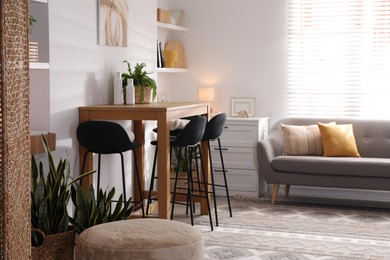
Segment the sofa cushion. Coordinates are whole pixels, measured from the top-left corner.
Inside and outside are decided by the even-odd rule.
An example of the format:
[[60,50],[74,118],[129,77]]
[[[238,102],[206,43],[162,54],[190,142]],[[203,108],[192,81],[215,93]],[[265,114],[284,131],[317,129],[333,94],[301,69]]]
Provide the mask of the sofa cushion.
[[360,155],[357,148],[353,130],[352,124],[326,124],[318,123],[319,130],[321,134],[321,138],[324,152],[324,156],[330,157],[331,156],[342,156],[360,157]]
[[368,158],[346,157],[331,157],[309,156],[278,156],[272,160],[271,166],[277,171],[292,173],[305,173],[310,174],[331,175],[352,176],[373,177],[390,177],[390,158]]
[[316,125],[305,125],[301,126],[295,125],[289,125],[281,124],[282,132],[283,151],[283,155],[312,155],[323,156],[323,149],[319,127]]

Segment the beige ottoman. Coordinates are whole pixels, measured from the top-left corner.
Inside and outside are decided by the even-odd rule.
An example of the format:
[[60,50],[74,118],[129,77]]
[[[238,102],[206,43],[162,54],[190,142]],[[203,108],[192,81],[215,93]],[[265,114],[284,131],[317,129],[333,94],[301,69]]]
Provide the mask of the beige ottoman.
[[99,225],[89,228],[80,234],[76,240],[76,259],[82,260],[87,259],[95,260],[104,259],[110,260],[113,259],[167,259],[171,260],[180,259],[204,259],[204,241],[202,233],[191,225],[175,221],[156,219],[133,219],[127,220],[112,222]]

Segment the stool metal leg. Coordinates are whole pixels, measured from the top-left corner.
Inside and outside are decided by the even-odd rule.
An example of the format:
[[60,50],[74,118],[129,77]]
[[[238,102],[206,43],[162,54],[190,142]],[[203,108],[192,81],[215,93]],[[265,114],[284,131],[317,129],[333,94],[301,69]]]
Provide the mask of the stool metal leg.
[[199,149],[199,154],[201,162],[202,175],[204,186],[206,199],[208,210],[209,217],[211,229],[212,232],[213,230],[213,226],[212,215],[211,211],[209,198],[208,191],[208,183],[205,181],[207,180],[206,177],[205,170],[202,158],[203,158],[202,155],[201,149]]
[[190,209],[191,223],[192,227],[194,225],[193,218],[193,210],[192,193],[193,189],[192,170],[192,166],[191,161],[193,148],[191,147],[186,147],[185,149],[186,155],[187,175],[188,188],[187,195],[187,205],[189,204]]
[[179,171],[179,165],[181,158],[181,146],[179,149],[179,155],[178,153],[176,172],[174,184],[174,189],[172,199],[171,216],[171,220],[173,220],[174,209],[176,196],[176,190],[178,177]]
[[134,160],[135,169],[136,173],[136,177],[138,186],[139,194],[141,202],[140,201],[141,207],[141,209],[143,218],[145,217],[144,206],[143,194],[143,190],[141,189],[141,185],[139,173],[137,160],[135,151],[131,151],[133,152]]
[[148,195],[147,203],[146,214],[147,216],[149,213],[149,208],[151,201],[151,195],[152,191],[154,188],[154,183],[156,170],[157,154],[157,145],[156,147],[154,157],[152,171],[151,179],[150,184]]
[[[200,146],[198,145],[196,146],[195,146],[193,150],[194,156],[190,158],[195,158],[195,162],[197,177],[197,188],[199,192],[201,189],[201,185],[199,169],[197,152],[197,148],[201,149],[200,148]],[[195,203],[193,203],[194,211],[195,214]]]
[[221,161],[223,173],[224,180],[225,184],[225,188],[227,197],[228,205],[229,209],[230,217],[232,217],[232,211],[231,206],[229,193],[227,180],[226,175],[226,173],[224,163],[222,152],[220,140],[220,138],[217,138],[218,142],[219,149]]
[[215,188],[214,173],[212,161],[212,157],[210,145],[210,141],[208,140],[209,145],[208,149],[209,153],[210,166],[211,178],[211,183],[213,196],[214,206],[215,216],[216,222],[216,226],[220,225],[219,224],[218,220],[217,205],[216,195]]
[[124,198],[123,199],[125,203],[127,199],[126,192],[125,176],[124,160],[123,155],[122,153],[119,153],[121,158],[122,175],[122,180],[123,190],[123,194]]
[[98,172],[97,183],[97,194],[99,193],[100,187],[100,172],[101,158],[101,154],[98,154],[98,170],[97,174]]

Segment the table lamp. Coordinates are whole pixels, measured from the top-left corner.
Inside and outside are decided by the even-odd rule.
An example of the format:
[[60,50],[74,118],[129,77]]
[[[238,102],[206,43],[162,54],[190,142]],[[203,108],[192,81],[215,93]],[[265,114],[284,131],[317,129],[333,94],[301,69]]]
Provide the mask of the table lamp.
[[[214,100],[214,88],[212,87],[200,87],[202,88],[198,88],[198,101],[203,102],[213,102]],[[211,103],[210,109],[210,113],[213,113],[212,105]]]

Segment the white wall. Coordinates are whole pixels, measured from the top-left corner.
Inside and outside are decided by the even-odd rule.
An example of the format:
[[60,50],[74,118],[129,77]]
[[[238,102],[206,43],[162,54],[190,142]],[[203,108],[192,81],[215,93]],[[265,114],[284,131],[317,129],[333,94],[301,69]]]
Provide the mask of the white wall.
[[[79,171],[78,143],[75,134],[78,123],[78,106],[105,104],[113,102],[112,90],[114,72],[119,71],[124,72],[125,68],[121,61],[128,60],[133,66],[137,62],[146,62],[148,70],[153,71],[156,61],[155,49],[156,31],[155,21],[156,13],[156,1],[129,0],[129,13],[128,48],[118,47],[101,46],[97,44],[97,1],[85,0],[70,0],[66,1],[49,1],[50,61],[50,89],[51,131],[57,133],[57,148],[56,155],[64,157],[68,152],[73,171],[78,175]],[[110,169],[112,165],[120,165],[119,156],[112,160],[103,161]],[[119,181],[113,181],[108,178],[103,178],[101,183],[112,186]],[[117,180],[121,180],[120,175],[120,168],[115,170],[118,174]],[[131,126],[128,121],[125,126]],[[111,168],[110,173],[115,172]]]
[[[169,101],[197,101],[197,87],[212,86],[216,88],[216,100],[213,104],[217,111],[230,111],[230,97],[256,97],[256,116],[271,116],[271,124],[286,114],[285,101],[286,97],[287,29],[287,1],[283,0],[198,0],[194,1],[172,0],[129,0],[129,47],[125,48],[101,46],[97,45],[97,1],[85,0],[70,0],[66,1],[49,1],[50,43],[50,91],[51,131],[57,133],[57,156],[69,154],[73,171],[78,174],[78,145],[75,134],[78,123],[78,106],[112,103],[112,94],[113,76],[115,71],[125,71],[121,63],[125,58],[132,63],[145,62],[150,70],[154,69],[156,63],[155,42],[157,34],[155,23],[157,6],[170,9],[181,8],[186,11],[184,24],[191,30],[185,34],[177,33],[169,37],[181,39],[186,47],[188,74],[158,74],[158,92],[164,92]],[[109,167],[116,165],[120,162],[116,158],[105,160]],[[108,179],[102,180],[103,184],[112,185],[120,180],[120,176],[114,181]],[[125,126],[131,126],[128,121]]]
[[[57,133],[57,157],[69,154],[73,170],[77,175],[79,166],[78,145],[75,134],[78,123],[78,106],[112,103],[113,76],[115,71],[124,71],[122,61],[127,58],[132,64],[145,61],[149,70],[153,70],[156,64],[155,45],[157,30],[155,25],[157,5],[168,9],[179,8],[185,9],[185,23],[191,31],[186,34],[176,34],[172,37],[181,37],[185,45],[189,70],[188,74],[158,75],[158,92],[165,92],[169,101],[197,101],[197,87],[208,86],[215,86],[217,99],[213,106],[219,111],[230,112],[230,97],[256,97],[257,101],[256,112],[257,116],[270,116],[273,121],[284,115],[284,107],[286,35],[286,1],[251,0],[237,1],[216,0],[212,1],[201,0],[193,1],[170,0],[158,1],[129,0],[129,48],[101,46],[97,44],[97,1],[83,0],[71,0],[67,1],[49,1],[50,59],[50,106],[51,114],[50,131]],[[108,168],[119,163],[117,158],[103,161]],[[112,181],[107,178],[102,180],[103,184],[111,185],[118,184],[119,177]]]
[[170,90],[165,90],[168,100],[178,100],[197,101],[197,88],[204,86],[215,86],[216,100],[214,104],[218,111],[230,112],[230,97],[256,97],[256,116],[271,116],[271,123],[286,115],[285,104],[287,49],[287,0],[244,0],[240,1],[226,0],[207,0],[185,1],[176,0],[169,8],[179,7],[186,10],[185,17],[185,25],[189,27],[190,32],[176,36],[184,42],[186,50],[187,60],[189,71],[187,75],[159,75],[159,81],[168,82]]

